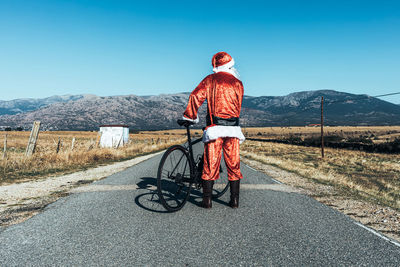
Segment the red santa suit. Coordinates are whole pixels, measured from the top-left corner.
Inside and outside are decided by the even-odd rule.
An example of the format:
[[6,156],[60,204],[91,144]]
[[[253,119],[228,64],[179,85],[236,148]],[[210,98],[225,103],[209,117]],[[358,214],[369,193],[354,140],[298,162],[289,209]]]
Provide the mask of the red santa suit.
[[215,180],[219,178],[219,171],[221,159],[221,151],[223,149],[224,157],[228,172],[228,179],[231,181],[239,180],[243,177],[240,171],[240,167],[239,144],[245,140],[244,136],[239,125],[239,120],[244,89],[236,71],[233,67],[234,61],[230,55],[224,52],[218,52],[212,59],[213,71],[216,73],[206,76],[190,95],[188,104],[183,116],[184,119],[198,122],[198,117],[197,113],[199,108],[207,98],[207,127],[203,134],[204,150],[204,165],[202,179],[207,180]]

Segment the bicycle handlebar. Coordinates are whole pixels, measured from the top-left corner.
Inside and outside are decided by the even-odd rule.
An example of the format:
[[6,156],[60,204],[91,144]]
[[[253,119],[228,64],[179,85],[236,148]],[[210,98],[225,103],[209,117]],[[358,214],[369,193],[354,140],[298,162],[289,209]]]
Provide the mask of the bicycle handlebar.
[[194,124],[194,122],[186,120],[180,119],[177,120],[178,125],[186,127],[190,127],[189,126]]

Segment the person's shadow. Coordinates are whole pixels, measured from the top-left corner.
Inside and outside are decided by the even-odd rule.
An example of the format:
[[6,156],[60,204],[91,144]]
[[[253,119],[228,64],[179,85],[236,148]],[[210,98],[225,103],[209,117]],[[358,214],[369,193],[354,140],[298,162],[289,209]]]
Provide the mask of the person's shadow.
[[[139,190],[143,190],[143,193],[139,194],[135,199],[135,203],[140,207],[148,211],[162,213],[170,213],[162,205],[157,192],[157,179],[153,177],[142,177],[137,184]],[[192,188],[190,195],[188,199],[188,202],[195,205],[199,207],[201,206],[202,196],[201,190],[196,188]],[[212,200],[221,203],[228,204],[218,199],[214,199]],[[172,185],[175,183],[171,182],[171,184]],[[168,188],[168,184],[166,187]]]

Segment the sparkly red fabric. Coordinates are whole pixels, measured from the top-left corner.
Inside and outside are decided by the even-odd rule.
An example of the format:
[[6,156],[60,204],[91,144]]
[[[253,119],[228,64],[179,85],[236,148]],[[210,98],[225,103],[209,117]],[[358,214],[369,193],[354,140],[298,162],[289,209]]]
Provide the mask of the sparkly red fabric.
[[229,73],[223,72],[219,72],[214,74],[209,75],[204,79],[200,83],[190,95],[188,105],[184,113],[184,117],[194,120],[197,118],[197,112],[200,106],[202,105],[206,98],[208,99],[207,103],[210,114],[221,118],[226,118],[239,117],[240,115],[244,89],[242,82]]
[[[200,83],[190,95],[188,104],[184,114],[185,117],[193,120],[197,119],[197,113],[199,108],[207,98],[208,110],[211,116],[216,116],[222,118],[230,118],[235,117],[239,119],[244,91],[242,82],[229,73],[221,72],[209,75],[204,79]],[[242,179],[242,175],[240,171],[239,139],[232,137],[224,137],[205,143],[204,158],[204,166],[202,179],[207,180],[215,180],[219,178],[219,170],[221,158],[221,150],[223,150],[224,156],[228,171],[228,180],[235,180]],[[208,127],[214,126],[212,121]]]
[[228,179],[231,181],[242,179],[243,177],[240,171],[239,139],[237,138],[225,137],[227,138],[219,138],[211,142],[205,143],[204,154],[204,163],[203,170],[202,179],[207,180],[216,180],[219,178],[219,174],[221,159],[221,150],[223,150],[224,157],[227,169],[228,175]]
[[217,52],[212,58],[212,65],[214,68],[220,66],[224,65],[230,61],[232,60],[232,58],[228,53],[224,52]]

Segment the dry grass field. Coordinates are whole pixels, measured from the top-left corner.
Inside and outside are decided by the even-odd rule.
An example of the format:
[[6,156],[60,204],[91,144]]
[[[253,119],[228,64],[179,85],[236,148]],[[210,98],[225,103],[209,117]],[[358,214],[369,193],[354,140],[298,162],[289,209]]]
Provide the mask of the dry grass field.
[[[172,145],[184,142],[185,138],[184,131],[176,131],[167,132],[165,131],[156,132],[141,132],[137,134],[130,134],[130,143],[123,147],[118,149],[103,149],[98,147],[98,141],[99,137],[97,132],[40,132],[38,139],[36,150],[33,156],[28,158],[25,155],[25,150],[29,138],[30,132],[0,132],[1,147],[3,152],[3,141],[7,133],[7,155],[3,159],[3,153],[0,154],[0,184],[10,183],[30,180],[55,174],[69,173],[109,162],[124,160],[164,149]],[[60,151],[56,153],[57,144],[60,137],[61,143]],[[75,138],[74,148],[72,150],[72,139]]]
[[241,145],[241,155],[250,159],[266,164],[272,165],[297,174],[304,178],[317,183],[331,185],[345,194],[372,202],[384,205],[400,210],[400,154],[365,153],[366,152],[327,148],[325,151],[325,159],[321,158],[320,148],[299,146],[287,144],[280,144],[267,142],[247,141]]
[[[394,141],[395,139],[400,137],[400,126],[334,126],[336,127],[324,126],[324,133],[326,136],[333,135],[345,138],[356,138],[362,136],[370,137],[376,143],[387,141]],[[265,127],[261,128],[253,127],[243,128],[246,137],[254,138],[277,139],[286,139],[290,137],[299,137],[303,139],[310,137],[316,137],[320,136],[321,130],[319,126],[315,127]]]

